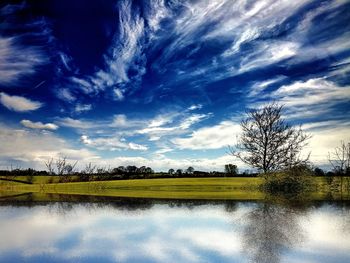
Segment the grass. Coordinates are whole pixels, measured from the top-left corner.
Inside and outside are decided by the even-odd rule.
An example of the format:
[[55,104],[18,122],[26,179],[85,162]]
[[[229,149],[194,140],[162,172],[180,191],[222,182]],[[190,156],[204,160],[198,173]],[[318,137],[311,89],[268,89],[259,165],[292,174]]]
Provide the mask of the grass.
[[[147,179],[123,180],[86,182],[58,183],[46,183],[53,179],[49,176],[37,176],[33,178],[33,185],[27,185],[15,182],[10,182],[0,181],[0,197],[23,193],[50,194],[90,195],[99,196],[122,197],[152,198],[171,199],[217,199],[240,200],[260,200],[265,198],[265,194],[259,190],[259,186],[264,182],[264,179],[259,177],[249,178],[245,177],[227,178],[179,178]],[[326,200],[330,198],[335,199],[350,200],[349,190],[350,177],[343,177],[343,190],[339,191],[340,177],[333,177],[331,183],[326,177],[313,177],[313,188],[310,194],[311,198],[315,200]],[[58,178],[54,178],[53,182],[57,182]],[[15,179],[25,180],[25,177]]]

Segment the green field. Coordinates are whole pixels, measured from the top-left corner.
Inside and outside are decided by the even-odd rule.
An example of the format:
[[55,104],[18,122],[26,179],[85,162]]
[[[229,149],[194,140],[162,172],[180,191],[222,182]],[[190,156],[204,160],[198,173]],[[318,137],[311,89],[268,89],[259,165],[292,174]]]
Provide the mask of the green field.
[[[30,193],[84,195],[120,197],[154,198],[171,199],[218,199],[241,200],[259,200],[265,198],[265,194],[259,190],[259,186],[262,184],[264,179],[260,177],[249,178],[245,177],[229,178],[175,178],[122,180],[106,181],[83,182],[61,183],[46,183],[49,181],[57,182],[58,178],[54,176],[53,180],[50,176],[36,176],[31,185],[14,182],[0,181],[0,197],[25,193]],[[309,195],[316,200],[337,199],[350,200],[349,190],[350,177],[334,177],[331,182],[324,177],[313,177],[313,188]],[[25,180],[25,177],[22,178],[18,177],[17,180]]]

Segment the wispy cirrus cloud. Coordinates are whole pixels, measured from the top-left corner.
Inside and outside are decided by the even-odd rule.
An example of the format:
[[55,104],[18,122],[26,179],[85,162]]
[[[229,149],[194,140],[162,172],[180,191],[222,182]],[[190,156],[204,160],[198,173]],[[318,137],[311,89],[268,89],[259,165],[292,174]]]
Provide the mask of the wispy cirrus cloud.
[[66,88],[61,88],[56,91],[56,93],[57,97],[62,100],[67,102],[71,103],[75,101],[76,101],[77,98],[76,97],[72,92],[70,89]]
[[[145,72],[146,56],[143,54],[145,33],[145,19],[140,15],[140,11],[132,9],[132,1],[118,1],[117,6],[119,13],[118,17],[119,21],[115,21],[119,26],[117,35],[115,35],[111,46],[104,56],[105,64],[106,66],[96,71],[93,75],[80,77],[74,76],[70,80],[77,84],[85,94],[89,94],[94,93],[108,89],[112,89],[113,98],[118,101],[124,100],[125,94],[127,91],[126,84],[129,84],[129,88],[134,85],[139,85],[142,76]],[[130,76],[129,71],[130,70],[137,73]],[[153,27],[156,26],[154,21]]]
[[[213,1],[209,3],[205,1],[189,2],[180,2],[182,13],[170,12],[174,20],[175,30],[165,36],[167,46],[158,45],[162,48],[162,57],[154,62],[152,67],[166,76],[175,74],[177,78],[170,78],[172,82],[167,84],[178,87],[180,82],[186,89],[190,87],[203,90],[206,86],[219,81],[256,72],[268,72],[272,68],[276,68],[276,73],[271,73],[270,79],[281,77],[281,69],[288,74],[288,71],[303,64],[336,56],[349,49],[346,32],[338,27],[336,35],[317,39],[310,41],[319,27],[326,28],[330,24],[319,20],[319,16],[329,16],[338,14],[344,7],[345,1],[333,1],[318,4],[311,0],[296,1],[291,4],[284,1],[259,1],[255,2],[243,1]],[[204,52],[208,52],[211,56],[201,57]],[[237,91],[244,88],[236,87]],[[161,85],[159,89],[165,89]],[[260,78],[258,73],[256,78]]]
[[20,123],[25,127],[33,129],[50,130],[57,130],[59,127],[55,124],[51,123],[33,122],[29,120],[22,120]]
[[0,10],[0,18],[2,22],[0,37],[0,85],[8,87],[15,86],[23,81],[25,77],[27,77],[37,73],[40,68],[50,62],[48,55],[42,45],[28,45],[28,39],[33,38],[44,39],[48,42],[50,32],[49,31],[44,20],[43,19],[35,20],[29,19],[25,21],[21,21],[19,28],[25,33],[16,34],[10,33],[14,28],[13,21],[16,21],[16,14],[26,8],[25,1],[21,4],[12,4],[4,5]]
[[38,67],[48,63],[48,60],[43,51],[38,47],[30,47],[23,45],[18,37],[4,37],[0,36],[0,85],[8,86],[12,86],[18,83],[23,77],[31,75],[35,73]]
[[96,123],[97,122],[83,120],[75,119],[69,117],[65,117],[63,118],[58,118],[56,122],[60,125],[64,127],[67,127],[77,129],[91,129],[99,127],[100,125]]
[[[268,96],[278,101],[286,106],[290,114],[295,117],[311,116],[316,116],[320,114],[330,113],[334,110],[333,107],[342,103],[348,103],[350,100],[350,86],[339,86],[334,82],[325,78],[316,78],[314,79],[309,79],[305,81],[297,81],[291,84],[282,86]],[[337,114],[341,117],[341,112]]]
[[279,82],[285,79],[287,77],[283,76],[277,76],[276,78],[268,79],[264,81],[258,81],[253,84],[250,88],[250,90],[248,94],[248,97],[250,97],[254,98],[255,96],[260,94],[261,95],[264,90],[270,86]]
[[85,112],[90,111],[92,109],[92,105],[90,104],[83,104],[77,103],[75,106],[74,111],[79,114]]
[[[349,49],[348,36],[343,32],[310,41],[310,36],[322,34],[317,31],[317,27],[327,28],[327,22],[317,22],[320,15],[335,16],[346,2],[340,1],[333,1],[317,3],[313,0],[296,1],[289,3],[283,0],[276,1],[270,0],[253,2],[249,1],[197,1],[193,2],[175,1],[170,3],[160,0],[144,2],[137,7],[130,0],[119,1],[116,7],[118,11],[118,28],[103,58],[105,64],[90,75],[73,74],[69,79],[73,89],[92,96],[105,91],[111,99],[122,102],[142,86],[147,85],[149,75],[154,81],[143,100],[151,102],[157,93],[170,93],[177,89],[200,91],[203,98],[210,99],[205,89],[209,84],[273,67],[286,71],[302,64],[337,55]],[[268,79],[276,79],[281,76],[281,72],[271,75]],[[63,95],[59,98],[74,102],[72,97]],[[209,55],[201,56],[204,52]],[[68,91],[61,91],[66,95]]]
[[7,94],[1,91],[0,96],[0,102],[3,106],[12,111],[21,112],[25,112],[37,110],[43,106],[43,103],[42,103],[38,101],[31,100],[27,98],[20,96],[12,96]]

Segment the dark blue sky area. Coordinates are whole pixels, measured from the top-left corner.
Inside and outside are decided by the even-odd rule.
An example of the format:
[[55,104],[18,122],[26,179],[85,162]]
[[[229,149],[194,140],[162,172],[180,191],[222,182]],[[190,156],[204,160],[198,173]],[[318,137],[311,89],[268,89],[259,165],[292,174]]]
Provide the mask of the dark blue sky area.
[[[16,152],[0,157],[0,165],[12,162],[25,166],[38,164],[49,155],[66,155],[74,159],[79,151],[85,152],[81,162],[95,160],[116,163],[125,163],[133,159],[152,164],[156,160],[163,164],[158,168],[177,166],[180,162],[202,166],[218,167],[229,160],[225,153],[227,145],[234,142],[235,135],[239,133],[239,120],[246,109],[259,106],[270,101],[278,101],[285,105],[285,114],[292,123],[302,124],[317,136],[324,136],[320,129],[332,129],[330,142],[348,139],[350,105],[349,77],[350,65],[350,2],[345,0],[333,1],[300,0],[296,1],[161,1],[101,1],[33,0],[29,1],[1,1],[0,8],[0,122],[3,129],[1,140],[24,138],[23,144],[43,135],[52,141],[58,140],[63,144],[41,149],[28,144],[21,154]],[[322,163],[322,153],[328,146],[316,145],[314,161]]]

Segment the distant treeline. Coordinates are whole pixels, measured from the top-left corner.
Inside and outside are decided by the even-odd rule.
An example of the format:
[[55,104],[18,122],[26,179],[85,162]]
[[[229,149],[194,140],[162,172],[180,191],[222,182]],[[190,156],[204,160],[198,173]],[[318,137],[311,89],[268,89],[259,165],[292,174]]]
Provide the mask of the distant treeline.
[[[233,165],[225,165],[225,172],[213,171],[209,172],[203,171],[197,171],[190,167],[184,170],[180,169],[175,170],[170,168],[168,172],[155,172],[152,168],[143,166],[139,167],[133,166],[120,166],[116,168],[97,168],[89,164],[86,168],[79,172],[72,169],[62,169],[56,170],[52,169],[48,171],[38,171],[30,168],[26,169],[0,170],[0,177],[6,178],[8,180],[18,181],[18,178],[25,178],[25,182],[32,182],[35,175],[36,176],[47,176],[58,177],[60,182],[87,181],[117,180],[130,179],[143,179],[166,178],[177,178],[200,177],[233,177],[237,176],[244,177],[255,177],[259,174],[246,171],[240,174],[239,174],[237,168],[231,169]],[[57,181],[53,179],[52,182]]]
[[[20,181],[23,180],[30,183],[33,182],[34,176],[47,176],[58,177],[58,180],[51,179],[51,182],[97,181],[112,180],[135,179],[174,178],[205,177],[256,177],[260,174],[247,171],[239,174],[236,165],[225,165],[225,172],[213,171],[209,172],[201,171],[197,171],[190,167],[184,170],[180,169],[175,170],[170,168],[168,172],[155,172],[152,168],[143,166],[139,167],[133,166],[120,166],[116,168],[108,168],[110,169],[92,167],[90,163],[85,169],[79,172],[71,170],[69,172],[62,170],[58,173],[51,170],[51,172],[45,171],[38,171],[30,168],[26,169],[0,170],[0,177],[6,178],[6,180]],[[315,169],[308,168],[311,175],[318,176],[326,176],[330,177],[335,176],[349,176],[350,174],[346,173],[339,174],[335,172],[326,172],[319,168],[313,168]]]

